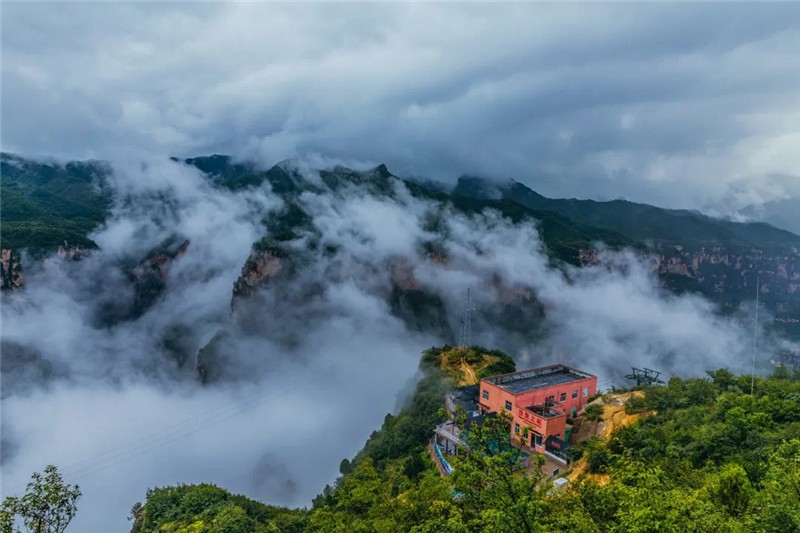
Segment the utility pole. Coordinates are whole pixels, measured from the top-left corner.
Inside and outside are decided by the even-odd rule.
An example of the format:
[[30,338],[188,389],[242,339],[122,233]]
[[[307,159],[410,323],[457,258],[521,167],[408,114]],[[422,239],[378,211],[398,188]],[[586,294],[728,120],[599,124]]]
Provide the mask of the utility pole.
[[466,292],[466,297],[465,297],[459,342],[459,346],[466,347],[470,346],[472,342],[471,314],[472,310],[471,294],[471,290],[469,287]]
[[757,355],[758,325],[759,297],[760,289],[760,276],[757,275],[756,294],[756,299],[754,319],[753,353],[752,359],[751,380],[751,399],[754,393],[755,371],[756,353]]

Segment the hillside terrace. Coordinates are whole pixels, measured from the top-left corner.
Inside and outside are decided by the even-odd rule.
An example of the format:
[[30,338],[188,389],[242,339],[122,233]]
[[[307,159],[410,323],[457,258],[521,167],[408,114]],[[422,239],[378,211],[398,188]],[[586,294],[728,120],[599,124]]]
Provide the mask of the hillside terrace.
[[559,364],[536,369],[523,371],[486,378],[485,380],[513,394],[518,394],[538,389],[585,379],[593,376],[568,366]]

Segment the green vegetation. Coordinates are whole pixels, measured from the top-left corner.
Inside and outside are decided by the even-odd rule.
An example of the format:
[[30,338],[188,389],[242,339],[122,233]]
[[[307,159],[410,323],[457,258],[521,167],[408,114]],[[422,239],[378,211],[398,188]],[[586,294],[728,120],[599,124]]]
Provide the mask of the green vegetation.
[[76,502],[80,498],[81,494],[78,486],[66,484],[55,466],[51,465],[45,468],[43,474],[37,473],[32,474],[32,480],[28,483],[26,493],[21,497],[10,496],[5,498],[0,509],[0,533],[15,533],[20,531],[16,526],[16,521],[20,519],[29,533],[60,533],[65,530],[77,512]]
[[[608,230],[640,242],[650,241],[698,245],[731,244],[786,247],[800,245],[800,237],[789,232],[763,223],[741,223],[712,218],[695,211],[666,209],[624,200],[602,201],[570,199],[553,199],[542,196],[521,183],[510,182],[504,187],[500,187],[502,198],[534,210],[541,210],[559,214],[579,224]],[[498,186],[487,187],[485,181],[479,178],[462,177],[454,191],[455,195],[479,198],[487,198],[487,190],[498,191]]]
[[88,248],[97,246],[86,236],[105,220],[109,212],[111,196],[104,179],[110,170],[103,164],[96,162],[76,162],[63,165],[52,163],[39,163],[3,153],[0,162],[2,181],[0,185],[0,210],[2,214],[2,224],[0,228],[0,239],[3,247],[17,250],[26,249],[35,254],[52,250],[66,242],[70,245]]
[[[398,470],[404,472],[410,479],[415,479],[425,467],[426,461],[425,449],[431,436],[431,429],[446,418],[441,412],[446,391],[456,385],[461,377],[458,371],[450,369],[449,364],[458,364],[461,360],[461,354],[466,353],[470,361],[483,360],[483,354],[488,354],[509,361],[513,371],[513,361],[506,355],[499,351],[491,351],[476,347],[465,349],[445,346],[441,348],[432,348],[423,352],[419,369],[420,379],[416,386],[416,390],[409,404],[397,415],[387,414],[380,430],[373,433],[367,441],[364,447],[349,464],[352,470],[367,460],[378,474],[386,474],[387,470]],[[320,501],[331,494],[331,489],[327,486]]]
[[497,419],[469,432],[470,452],[453,459],[454,476],[445,480],[429,468],[414,480],[396,468],[375,469],[371,461],[365,461],[338,482],[335,490],[317,502],[308,521],[311,531],[495,531],[499,532],[568,531],[630,532],[667,531],[800,531],[800,375],[781,374],[756,381],[756,396],[749,396],[750,376],[737,377],[724,370],[709,373],[709,379],[671,379],[665,387],[648,389],[643,397],[631,400],[630,410],[657,410],[619,431],[606,443],[593,437],[580,445],[588,473],[558,492],[538,475],[526,477],[516,474],[514,451],[495,452],[497,447],[486,444],[508,438],[507,422]]
[[305,530],[306,510],[293,510],[263,504],[241,495],[237,495],[210,484],[201,484],[159,488],[148,490],[145,504],[136,504],[132,509],[130,517],[133,521],[132,533],[263,533],[276,531],[287,532],[299,532]]
[[427,350],[423,355],[423,363],[433,365],[438,364],[441,369],[445,371],[456,384],[475,384],[480,378],[513,372],[517,369],[512,358],[500,350],[489,350],[479,346],[469,346]]
[[596,403],[594,403],[587,406],[584,411],[584,415],[587,420],[591,421],[598,422],[603,420],[603,405]]
[[725,369],[709,372],[707,378],[670,379],[666,386],[647,389],[642,396],[631,396],[626,410],[646,413],[635,422],[616,431],[607,442],[593,436],[580,444],[573,455],[584,472],[562,489],[555,490],[535,467],[531,476],[520,475],[520,451],[502,443],[509,442],[508,420],[498,417],[471,428],[466,438],[471,448],[452,459],[453,476],[441,478],[426,450],[433,426],[443,418],[443,395],[458,379],[454,364],[483,362],[488,352],[479,348],[444,348],[428,349],[421,358],[419,387],[407,407],[395,416],[388,414],[381,430],[374,433],[354,459],[340,462],[341,477],[316,498],[311,510],[289,510],[264,505],[205,484],[151,490],[144,505],[134,507],[134,533],[193,531],[445,532],[546,532],[575,531],[598,532],[775,532],[800,531],[800,372],[779,371],[769,378],[756,378],[754,395],[750,396],[750,376],[736,376]]

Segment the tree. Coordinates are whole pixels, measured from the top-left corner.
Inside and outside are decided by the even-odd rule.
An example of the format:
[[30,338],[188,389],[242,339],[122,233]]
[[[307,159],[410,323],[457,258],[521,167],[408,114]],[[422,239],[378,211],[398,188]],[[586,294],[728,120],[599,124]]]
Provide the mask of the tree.
[[256,522],[248,516],[244,509],[233,504],[228,504],[220,509],[216,515],[209,530],[212,533],[251,533],[256,530]]
[[67,527],[77,512],[76,502],[80,498],[81,494],[78,486],[66,484],[56,466],[50,465],[44,469],[43,475],[37,472],[32,475],[32,481],[28,483],[25,495],[21,497],[7,497],[3,502],[0,512],[0,532],[5,533],[14,533],[17,518],[21,519],[27,531],[31,533],[62,533]]
[[[532,533],[540,528],[540,523],[544,518],[544,500],[548,485],[542,482],[544,476],[540,468],[541,463],[537,462],[526,473],[522,473],[525,454],[511,443],[509,433],[510,417],[503,412],[494,417],[485,419],[482,424],[472,424],[465,439],[468,446],[459,450],[459,454],[453,458],[454,473],[452,477],[454,492],[459,495],[458,502],[467,527],[472,530],[479,531]],[[529,460],[539,461],[538,457]]]
[[770,466],[763,482],[763,490],[758,496],[754,530],[776,532],[800,530],[800,439],[794,439],[783,442],[770,458]]
[[715,503],[722,505],[732,516],[742,516],[747,510],[751,500],[753,491],[746,473],[744,469],[738,464],[732,463],[725,466],[716,477],[710,488],[710,493]]
[[602,404],[594,403],[587,406],[584,411],[584,414],[587,420],[591,421],[598,422],[603,420],[603,412],[604,410]]

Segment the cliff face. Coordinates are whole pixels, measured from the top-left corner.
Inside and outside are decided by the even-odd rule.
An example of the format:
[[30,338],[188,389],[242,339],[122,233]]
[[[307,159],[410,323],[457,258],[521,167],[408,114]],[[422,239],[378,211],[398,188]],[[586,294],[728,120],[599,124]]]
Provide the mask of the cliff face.
[[152,251],[146,259],[133,268],[130,274],[134,285],[135,297],[133,311],[135,316],[139,316],[157,300],[165,289],[170,269],[174,262],[185,253],[189,245],[189,240],[184,240],[176,249],[165,248]]
[[64,260],[77,261],[83,259],[92,251],[88,248],[80,246],[71,245],[65,241],[63,244],[58,246],[57,251],[57,256]]
[[5,290],[11,290],[23,287],[25,282],[21,263],[19,255],[14,251],[10,249],[2,249],[0,252],[0,289]]
[[[641,252],[636,255],[653,273],[657,274],[667,288],[674,290],[694,290],[710,296],[727,307],[737,307],[743,302],[754,298],[757,279],[760,286],[760,297],[765,306],[776,313],[779,321],[789,320],[795,317],[780,315],[792,312],[800,306],[800,249],[787,248],[778,253],[770,253],[761,248],[726,246],[700,247],[693,249],[675,245],[671,249],[649,252]],[[582,250],[579,257],[582,265],[596,264],[599,260],[599,253],[595,250]]]
[[266,284],[268,280],[278,275],[285,267],[284,263],[286,259],[283,254],[273,250],[259,250],[253,252],[248,258],[242,268],[240,276],[234,283],[232,299],[232,307],[238,298],[249,296],[258,288]]

